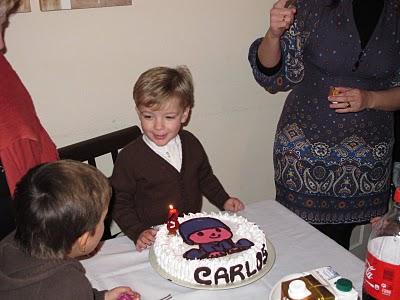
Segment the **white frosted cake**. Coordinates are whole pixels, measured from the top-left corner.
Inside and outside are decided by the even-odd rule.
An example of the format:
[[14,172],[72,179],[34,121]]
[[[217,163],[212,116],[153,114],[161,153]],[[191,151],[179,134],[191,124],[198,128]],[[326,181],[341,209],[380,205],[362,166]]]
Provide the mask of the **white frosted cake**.
[[153,248],[154,254],[158,265],[165,273],[170,275],[175,279],[197,286],[220,286],[239,283],[258,274],[267,265],[268,252],[265,234],[258,226],[243,217],[220,212],[207,214],[203,213],[190,214],[178,218],[179,224],[179,232],[175,235],[169,234],[167,226],[163,225],[159,228]]

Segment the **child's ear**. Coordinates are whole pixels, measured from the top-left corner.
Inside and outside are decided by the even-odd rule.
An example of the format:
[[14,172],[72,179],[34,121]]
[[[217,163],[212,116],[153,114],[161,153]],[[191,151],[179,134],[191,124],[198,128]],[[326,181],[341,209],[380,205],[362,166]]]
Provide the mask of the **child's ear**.
[[69,257],[73,257],[73,258],[81,256],[88,254],[87,252],[86,254],[86,250],[90,235],[90,232],[86,232],[80,236],[74,243],[69,253],[68,254]]
[[182,116],[181,121],[182,124],[186,123],[190,114],[191,107],[190,109],[190,107],[186,107],[188,108],[185,108]]
[[91,234],[88,230],[87,232],[83,233],[78,239],[78,246],[80,252],[81,250],[82,254],[86,254],[86,247]]

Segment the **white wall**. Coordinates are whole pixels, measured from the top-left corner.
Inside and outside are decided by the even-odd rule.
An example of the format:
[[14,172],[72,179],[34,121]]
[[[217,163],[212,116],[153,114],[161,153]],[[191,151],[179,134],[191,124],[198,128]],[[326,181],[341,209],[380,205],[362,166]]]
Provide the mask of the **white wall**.
[[263,34],[267,26],[268,10],[272,4],[272,0],[134,0],[134,6],[63,11],[41,12],[37,0],[31,0],[32,12],[13,16],[6,32],[7,57],[17,71],[33,97],[39,117],[57,145],[62,146],[129,126],[138,123],[131,95],[133,84],[140,73],[151,67],[159,65],[175,66],[181,64],[188,65],[194,76],[196,101],[191,121],[187,128],[198,136],[206,149],[215,172],[231,194],[247,202],[274,198],[272,155],[273,136],[285,94],[269,95],[254,82],[247,60],[248,46],[255,38]]

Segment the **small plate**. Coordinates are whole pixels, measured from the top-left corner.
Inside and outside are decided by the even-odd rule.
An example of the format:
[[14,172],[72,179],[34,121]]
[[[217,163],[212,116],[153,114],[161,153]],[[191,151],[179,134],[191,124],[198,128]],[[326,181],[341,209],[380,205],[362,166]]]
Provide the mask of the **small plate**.
[[178,285],[190,288],[197,289],[209,290],[224,289],[230,289],[235,288],[249,284],[261,278],[270,271],[275,261],[276,255],[275,250],[271,242],[267,238],[266,242],[268,251],[268,256],[266,265],[256,274],[242,281],[236,283],[232,283],[219,286],[219,285],[198,285],[186,282],[172,276],[164,271],[159,265],[155,256],[153,247],[150,248],[149,255],[149,260],[154,270],[156,270],[161,276],[170,281]]
[[283,281],[287,281],[293,279],[303,276],[309,275],[310,274],[306,272],[304,273],[296,273],[285,276],[278,281],[274,286],[271,291],[269,295],[269,300],[280,300],[281,298],[281,284]]

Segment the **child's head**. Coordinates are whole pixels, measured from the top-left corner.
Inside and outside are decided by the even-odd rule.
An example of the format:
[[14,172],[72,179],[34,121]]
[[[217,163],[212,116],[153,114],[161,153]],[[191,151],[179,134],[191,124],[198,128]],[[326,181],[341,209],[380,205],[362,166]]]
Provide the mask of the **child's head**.
[[147,107],[158,108],[164,105],[172,98],[177,98],[182,109],[191,108],[194,106],[194,91],[192,77],[189,69],[185,66],[179,66],[175,68],[163,67],[156,67],[148,70],[141,74],[135,84],[133,92],[133,97],[137,108],[138,107],[143,106]]
[[16,217],[17,225],[15,239],[21,249],[30,255],[40,258],[64,258],[68,256],[77,256],[73,253],[74,247],[81,247],[81,254],[88,254],[96,247],[103,233],[103,222],[108,206],[111,195],[111,188],[107,178],[97,169],[89,165],[75,161],[67,160],[62,160],[54,162],[42,164],[30,170],[17,185],[15,193]]
[[186,66],[181,66],[174,68],[160,67],[153,68],[141,74],[134,87],[133,94],[138,114],[144,134],[159,146],[164,146],[177,135],[182,126],[188,119],[191,109],[194,105],[194,91],[191,73]]

